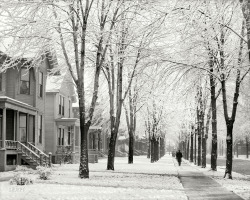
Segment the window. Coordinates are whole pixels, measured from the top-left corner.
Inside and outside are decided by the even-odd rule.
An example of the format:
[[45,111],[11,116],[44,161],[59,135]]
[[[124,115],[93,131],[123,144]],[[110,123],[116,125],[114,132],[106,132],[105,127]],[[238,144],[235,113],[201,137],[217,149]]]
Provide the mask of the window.
[[16,165],[17,161],[17,155],[15,154],[7,154],[7,163],[5,164],[10,165]]
[[64,129],[63,128],[59,128],[58,131],[58,145],[64,145]]
[[39,97],[43,97],[43,73],[41,72],[39,72]]
[[62,129],[62,145],[64,145],[64,129]]
[[38,135],[39,143],[42,144],[42,115],[39,115],[38,118]]
[[0,91],[2,91],[2,73],[0,73]]
[[26,142],[27,128],[27,118],[26,114],[20,113],[19,118],[20,122],[19,120],[19,131],[21,139],[21,142]]
[[69,125],[68,130],[68,145],[71,145],[71,127]]
[[60,95],[59,96],[59,113],[60,115],[64,115],[64,97]]
[[21,68],[20,86],[20,94],[30,94],[30,75],[29,70],[25,69],[26,68]]
[[59,128],[58,131],[58,145],[61,145],[61,128]]

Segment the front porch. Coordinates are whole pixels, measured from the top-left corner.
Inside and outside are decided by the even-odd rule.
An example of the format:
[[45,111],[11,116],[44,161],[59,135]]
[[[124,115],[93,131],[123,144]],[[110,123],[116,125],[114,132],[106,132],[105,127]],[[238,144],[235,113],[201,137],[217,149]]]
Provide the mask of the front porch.
[[35,137],[37,109],[27,104],[5,96],[1,96],[0,99],[0,171],[14,170],[18,164],[19,165],[25,158],[21,155],[26,153],[28,155],[37,160],[41,158],[35,158],[34,156],[38,157],[40,155],[36,155],[30,152],[30,150],[36,148],[34,145],[36,141],[36,137]]
[[[78,118],[60,118],[55,120],[57,129],[57,142],[56,151],[54,155],[53,156],[53,162],[56,163],[62,163],[63,161],[67,162],[78,163],[80,159],[80,143],[81,139],[80,130],[80,122]],[[90,163],[94,163],[98,162],[98,153],[101,149],[102,145],[101,136],[101,127],[99,127],[91,126],[89,132],[88,139],[89,157],[89,161]]]
[[28,142],[26,143],[25,144],[19,141],[5,140],[5,149],[0,149],[0,157],[1,161],[3,161],[4,165],[1,164],[1,171],[10,171],[15,169],[17,165],[30,165],[28,166],[35,169],[38,165],[42,165],[42,166],[46,165],[51,166],[51,154],[47,155],[45,154],[39,149],[32,144]]

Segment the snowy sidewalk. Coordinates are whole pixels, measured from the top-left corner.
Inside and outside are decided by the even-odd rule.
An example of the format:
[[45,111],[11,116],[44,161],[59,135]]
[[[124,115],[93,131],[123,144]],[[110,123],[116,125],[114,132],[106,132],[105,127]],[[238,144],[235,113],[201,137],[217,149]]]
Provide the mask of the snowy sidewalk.
[[175,161],[174,161],[178,171],[180,180],[185,190],[186,195],[187,195],[189,200],[209,200],[207,199],[214,200],[242,200],[242,198],[230,191],[223,187],[215,181],[201,172],[196,169],[196,168],[189,165],[184,162],[182,162],[182,166],[178,166],[177,162]]

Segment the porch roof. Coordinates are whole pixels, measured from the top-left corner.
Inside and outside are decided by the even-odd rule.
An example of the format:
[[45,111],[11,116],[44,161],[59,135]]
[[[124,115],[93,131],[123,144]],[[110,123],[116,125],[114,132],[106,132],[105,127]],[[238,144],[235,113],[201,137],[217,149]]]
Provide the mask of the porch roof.
[[6,108],[19,111],[20,112],[27,113],[32,115],[36,115],[37,111],[38,111],[37,108],[34,107],[30,105],[17,100],[11,98],[6,96],[0,96],[0,108]]
[[80,120],[77,118],[57,118],[59,119],[55,119],[55,121],[57,125],[68,126],[74,125],[76,126],[80,126]]

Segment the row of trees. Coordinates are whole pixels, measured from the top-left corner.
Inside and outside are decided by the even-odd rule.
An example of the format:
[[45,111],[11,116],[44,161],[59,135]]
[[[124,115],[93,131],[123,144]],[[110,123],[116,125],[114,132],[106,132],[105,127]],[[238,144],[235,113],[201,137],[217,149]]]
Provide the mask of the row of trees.
[[[226,126],[226,164],[225,177],[232,178],[233,144],[233,130],[238,106],[238,102],[240,91],[240,87],[245,79],[250,77],[248,74],[250,70],[249,63],[250,58],[249,49],[249,24],[247,24],[249,19],[249,5],[248,1],[242,1],[238,2],[230,1],[205,1],[196,5],[194,9],[186,9],[185,16],[193,20],[188,20],[188,25],[190,32],[188,42],[196,42],[203,47],[192,47],[192,55],[196,54],[203,57],[195,61],[191,60],[191,64],[185,63],[180,63],[191,71],[196,71],[196,80],[200,80],[193,84],[196,91],[196,101],[192,108],[193,112],[196,110],[196,116],[190,124],[186,131],[190,136],[191,143],[193,143],[193,137],[197,138],[197,153],[197,165],[206,167],[206,144],[207,136],[210,126],[210,120],[212,129],[211,152],[211,169],[216,171],[217,163],[217,117],[218,105],[217,107],[218,98],[221,94],[221,100],[222,109]],[[184,149],[190,148],[188,144],[189,138],[186,133],[186,139],[184,140]],[[191,145],[190,156],[192,162],[193,149],[193,145]],[[226,93],[230,90],[234,90],[233,95]],[[229,104],[228,99],[232,99],[232,105]],[[199,34],[192,35],[194,31]],[[197,53],[198,50],[203,53]],[[196,152],[194,154],[196,157]]]
[[158,28],[162,22],[162,14],[153,9],[151,2],[141,1],[85,0],[63,1],[25,1],[23,2],[15,1],[10,2],[2,0],[1,2],[1,10],[2,16],[1,24],[3,28],[0,30],[1,44],[4,52],[12,57],[12,61],[6,61],[1,67],[2,71],[8,68],[13,67],[20,57],[28,57],[30,62],[33,64],[28,67],[38,67],[42,62],[47,52],[52,52],[53,56],[52,62],[58,62],[58,68],[53,69],[51,73],[57,73],[58,71],[69,70],[76,88],[79,106],[81,141],[79,176],[81,178],[89,178],[87,138],[89,129],[94,119],[94,114],[99,93],[100,80],[106,79],[106,82],[101,82],[108,87],[109,105],[109,119],[110,137],[107,167],[108,170],[114,170],[115,146],[122,113],[122,106],[126,111],[126,118],[129,135],[129,150],[128,163],[133,163],[133,154],[134,138],[136,126],[136,114],[140,107],[138,104],[139,95],[137,90],[141,83],[138,77],[151,65],[152,61],[150,54],[152,51],[152,45],[156,39]]
[[[171,1],[167,2],[147,1],[104,0],[44,1],[29,1],[25,2],[1,0],[1,17],[0,41],[5,53],[14,59],[6,61],[1,67],[3,71],[9,67],[13,67],[20,57],[29,57],[30,66],[38,67],[48,51],[57,56],[58,68],[53,69],[52,73],[62,70],[69,70],[76,87],[79,102],[81,141],[81,154],[79,172],[79,178],[89,178],[87,138],[89,128],[93,122],[97,99],[106,92],[109,105],[109,120],[105,119],[110,130],[110,139],[107,166],[107,170],[114,170],[115,145],[122,117],[122,107],[125,111],[125,119],[129,135],[129,150],[128,163],[133,163],[133,153],[134,137],[138,126],[143,130],[142,120],[151,145],[151,161],[157,160],[159,138],[164,139],[166,130],[184,129],[198,139],[198,151],[197,162],[205,168],[206,142],[211,122],[212,141],[211,168],[216,171],[217,149],[217,131],[218,99],[221,95],[223,112],[226,125],[227,158],[225,175],[232,179],[232,157],[233,131],[241,85],[249,72],[250,50],[250,2],[246,0],[235,1],[231,0],[209,1]],[[168,105],[170,97],[175,100],[171,102],[178,105],[185,100],[185,107]],[[174,115],[180,107],[180,113],[175,121],[169,117]],[[108,89],[99,94],[100,86],[104,86]],[[182,117],[184,112],[192,113],[187,117]],[[231,106],[227,101],[230,97],[233,102]],[[226,94],[233,88],[234,94]],[[184,145],[189,147],[192,140]],[[178,137],[177,130],[174,137]],[[56,62],[55,55],[52,61]]]

